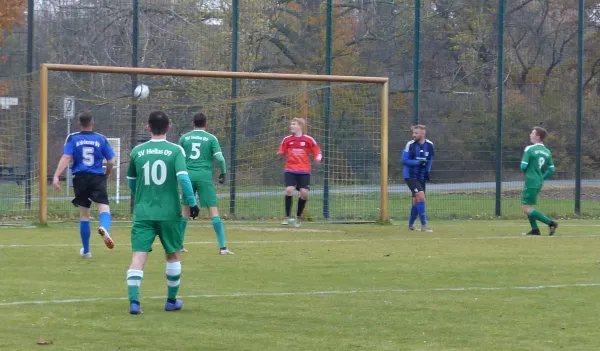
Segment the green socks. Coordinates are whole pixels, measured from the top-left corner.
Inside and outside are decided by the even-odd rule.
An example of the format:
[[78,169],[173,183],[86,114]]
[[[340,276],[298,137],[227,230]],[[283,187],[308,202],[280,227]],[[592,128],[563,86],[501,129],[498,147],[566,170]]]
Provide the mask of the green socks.
[[552,221],[542,213],[541,212],[534,209],[529,215],[529,217],[535,219],[533,220],[538,220],[547,225],[550,225]]
[[530,214],[528,214],[528,219],[530,223],[532,229],[535,230],[539,230],[539,228],[537,224],[537,220]]
[[181,275],[182,269],[181,262],[167,262],[166,268],[167,290],[167,299],[171,301],[175,301],[176,299],[180,284]]
[[141,283],[143,276],[143,271],[139,270],[129,269],[127,272],[127,279],[128,293],[129,301],[131,302],[136,301],[134,302],[139,302],[139,291]]
[[215,231],[218,242],[218,244],[220,248],[224,248],[226,247],[225,242],[225,238],[224,227],[221,218],[218,216],[214,216],[216,217],[212,217],[212,224]]

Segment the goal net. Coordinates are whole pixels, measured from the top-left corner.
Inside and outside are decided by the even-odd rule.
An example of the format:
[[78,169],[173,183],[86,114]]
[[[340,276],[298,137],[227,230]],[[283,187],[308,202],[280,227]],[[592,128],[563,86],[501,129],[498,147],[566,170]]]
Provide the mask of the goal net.
[[[192,129],[192,116],[201,111],[208,117],[207,131],[217,136],[227,163],[226,184],[220,185],[216,182],[221,216],[238,219],[261,220],[280,218],[284,215],[283,161],[278,159],[277,152],[281,140],[288,134],[291,117],[304,117],[307,121],[307,133],[315,139],[323,150],[325,161],[321,164],[313,163],[309,202],[303,215],[309,220],[378,220],[382,215],[382,161],[382,91],[384,79],[373,78],[373,83],[345,81],[333,82],[272,77],[259,74],[237,80],[238,94],[232,98],[232,79],[227,77],[228,72],[220,72],[218,77],[204,77],[155,74],[149,68],[147,74],[105,73],[49,70],[47,78],[47,124],[47,141],[39,140],[47,149],[47,165],[37,160],[37,150],[32,172],[36,177],[39,167],[45,167],[50,179],[62,153],[63,143],[68,132],[78,130],[76,114],[85,111],[92,112],[95,122],[95,131],[106,136],[115,150],[117,166],[108,182],[111,210],[116,218],[130,218],[130,196],[125,177],[131,148],[149,139],[149,134],[145,128],[149,112],[163,109],[170,117],[173,124],[167,140],[177,143],[181,135]],[[47,202],[47,218],[76,218],[78,210],[70,204],[72,190],[67,186],[69,176],[65,173],[61,179],[62,190],[56,194],[50,187],[39,194]],[[143,101],[132,98],[132,78],[150,87],[150,96]],[[33,189],[35,202],[38,198],[38,182]],[[218,174],[218,168],[215,163],[215,181]],[[11,187],[24,187],[15,183]],[[21,124],[12,127],[16,131]]]

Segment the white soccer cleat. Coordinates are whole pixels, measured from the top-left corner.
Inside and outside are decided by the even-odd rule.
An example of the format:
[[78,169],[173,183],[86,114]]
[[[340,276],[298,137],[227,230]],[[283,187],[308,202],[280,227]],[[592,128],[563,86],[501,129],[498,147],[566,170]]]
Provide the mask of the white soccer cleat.
[[426,225],[422,225],[421,227],[421,231],[424,232],[433,232],[433,231],[430,227]]
[[98,232],[98,233],[102,238],[107,248],[112,249],[114,248],[114,243],[111,238],[107,230],[103,227],[99,227]]
[[85,259],[93,258],[92,257],[91,251],[87,253],[84,254],[84,250],[82,247],[80,250],[80,256]]
[[219,252],[220,255],[234,255],[235,253],[231,251],[226,248],[224,249],[220,249]]
[[186,248],[182,247],[184,248],[180,249],[180,252],[186,253],[189,252]]
[[301,221],[300,217],[297,217],[294,224],[295,224],[296,229],[297,228],[301,226]]
[[283,225],[289,225],[290,223],[290,218],[286,217],[286,219],[285,217],[281,223]]

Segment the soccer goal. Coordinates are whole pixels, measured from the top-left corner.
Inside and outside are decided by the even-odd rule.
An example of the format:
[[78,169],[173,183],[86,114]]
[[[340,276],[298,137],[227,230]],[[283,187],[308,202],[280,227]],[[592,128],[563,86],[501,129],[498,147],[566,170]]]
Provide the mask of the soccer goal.
[[[153,110],[164,110],[170,117],[173,124],[167,138],[176,144],[181,135],[192,129],[192,116],[201,111],[208,117],[207,131],[217,136],[227,163],[227,182],[217,186],[220,211],[223,217],[239,219],[272,219],[284,216],[283,162],[277,158],[277,151],[282,139],[289,134],[289,123],[294,116],[307,119],[307,133],[319,143],[324,157],[322,164],[313,164],[308,205],[303,215],[315,220],[367,221],[388,220],[388,78],[379,77],[231,72],[51,64],[43,64],[40,71],[39,156],[39,221],[45,223],[49,216],[76,217],[75,209],[63,198],[48,195],[48,174],[52,174],[60,156],[65,135],[64,97],[71,97],[76,112],[89,111],[94,117],[96,131],[108,137],[118,156],[115,174],[109,182],[112,213],[128,217],[131,207],[129,191],[121,175],[128,167],[130,150],[136,145],[150,139],[145,127],[148,115]],[[139,83],[149,87],[150,92],[147,98],[138,100],[133,97],[133,90]],[[215,180],[219,170],[215,165]]]

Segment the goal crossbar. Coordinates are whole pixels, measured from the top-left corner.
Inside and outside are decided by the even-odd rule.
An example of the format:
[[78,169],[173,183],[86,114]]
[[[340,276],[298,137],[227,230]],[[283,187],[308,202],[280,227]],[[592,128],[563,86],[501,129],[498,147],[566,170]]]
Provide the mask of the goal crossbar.
[[39,219],[40,223],[47,223],[47,206],[48,184],[47,179],[48,173],[47,169],[48,163],[48,71],[55,71],[128,74],[170,76],[181,76],[205,78],[246,79],[305,81],[376,84],[381,86],[381,129],[380,133],[381,143],[380,202],[380,220],[385,221],[389,220],[388,207],[388,134],[389,79],[385,77],[295,74],[216,71],[173,69],[166,69],[131,67],[79,65],[43,63],[40,70],[40,152],[39,159],[40,165],[39,170],[40,184]]

